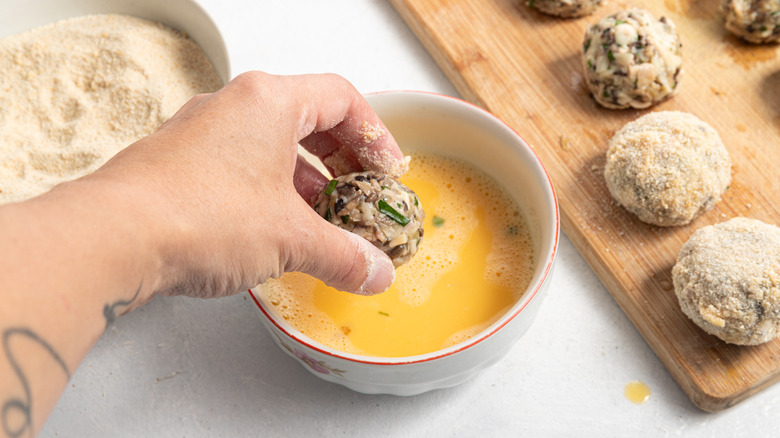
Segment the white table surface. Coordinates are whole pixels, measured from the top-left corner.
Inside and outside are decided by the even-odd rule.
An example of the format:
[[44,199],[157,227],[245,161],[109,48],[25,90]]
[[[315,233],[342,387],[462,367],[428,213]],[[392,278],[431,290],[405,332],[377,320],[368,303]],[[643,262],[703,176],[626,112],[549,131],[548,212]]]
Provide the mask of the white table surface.
[[[780,436],[780,386],[775,386],[728,410],[713,414],[700,411],[688,399],[566,237],[562,236],[557,263],[549,293],[531,330],[509,352],[505,358],[462,386],[411,397],[363,395],[318,379],[278,349],[264,329],[247,293],[221,299],[157,298],[143,308],[119,319],[105,334],[80,366],[39,436],[46,437],[199,437],[356,436],[360,437],[581,436],[615,437],[634,436]],[[231,57],[233,75],[252,68],[280,74],[334,72],[349,78],[361,92],[395,89],[427,90],[455,96],[459,95],[391,6],[384,0],[199,0],[223,32]],[[624,398],[624,385],[636,379],[649,385],[653,394],[647,402],[638,406]]]

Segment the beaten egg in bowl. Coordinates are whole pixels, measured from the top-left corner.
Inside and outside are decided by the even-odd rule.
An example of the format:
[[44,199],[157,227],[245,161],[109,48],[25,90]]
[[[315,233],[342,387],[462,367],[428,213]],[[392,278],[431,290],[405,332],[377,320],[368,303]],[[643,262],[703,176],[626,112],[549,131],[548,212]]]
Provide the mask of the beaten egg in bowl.
[[532,239],[522,210],[489,176],[464,162],[431,154],[413,154],[410,171],[400,180],[417,193],[427,214],[424,237],[418,252],[411,261],[396,270],[396,280],[389,290],[379,295],[363,296],[338,291],[313,278],[301,273],[289,273],[265,284],[263,290],[275,310],[286,320],[311,339],[337,350],[362,355],[386,357],[402,357],[428,353],[454,345],[482,331],[510,308],[525,291],[532,278],[535,260]]
[[[304,305],[268,283],[250,291],[250,298],[276,345],[315,376],[363,393],[410,395],[461,384],[505,355],[532,324],[549,284],[556,254],[560,222],[555,193],[550,178],[532,148],[506,124],[485,110],[455,98],[427,92],[395,91],[366,95],[366,99],[405,152],[414,156],[410,172],[400,180],[419,195],[426,217],[420,250],[407,265],[399,266],[393,289],[368,300],[326,288],[314,280],[305,278],[293,287]],[[503,252],[489,248],[502,241],[514,249]],[[302,332],[307,327],[294,319],[311,321],[311,336]],[[353,301],[360,302],[361,311],[351,309]],[[483,177],[497,186],[482,185]],[[518,273],[528,268],[528,280]]]

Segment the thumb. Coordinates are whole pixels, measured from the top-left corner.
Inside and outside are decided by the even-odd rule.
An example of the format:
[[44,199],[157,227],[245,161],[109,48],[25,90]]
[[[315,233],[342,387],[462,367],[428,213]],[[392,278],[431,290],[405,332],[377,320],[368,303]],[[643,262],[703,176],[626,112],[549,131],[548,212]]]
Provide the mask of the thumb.
[[289,259],[298,261],[290,270],[300,271],[320,279],[328,285],[342,291],[364,295],[373,295],[386,291],[395,280],[395,269],[393,263],[385,253],[363,238],[331,224],[312,212],[311,218],[304,231],[295,234],[300,239]]

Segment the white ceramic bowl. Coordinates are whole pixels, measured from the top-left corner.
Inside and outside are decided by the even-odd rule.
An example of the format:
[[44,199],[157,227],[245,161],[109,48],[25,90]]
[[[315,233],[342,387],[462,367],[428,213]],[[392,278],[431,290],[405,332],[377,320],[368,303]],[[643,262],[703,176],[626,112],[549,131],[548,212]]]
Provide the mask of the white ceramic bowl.
[[227,83],[230,78],[230,67],[228,55],[222,36],[210,16],[193,0],[33,0],[3,0],[0,4],[0,38],[8,36],[60,20],[84,15],[114,13],[129,15],[162,23],[185,33],[191,37],[202,49],[211,62],[223,83]]
[[483,109],[455,98],[430,93],[402,91],[379,93],[367,96],[369,102],[405,151],[429,152],[461,159],[474,165],[493,177],[524,209],[534,239],[537,263],[531,283],[519,301],[495,323],[474,337],[451,347],[428,354],[408,357],[385,358],[348,354],[325,346],[308,338],[278,315],[259,289],[250,292],[261,314],[262,320],[279,346],[317,376],[364,393],[386,393],[400,395],[413,395],[431,390],[460,384],[500,359],[529,327],[536,314],[549,283],[559,236],[559,214],[553,186],[543,166],[531,148],[511,128]]

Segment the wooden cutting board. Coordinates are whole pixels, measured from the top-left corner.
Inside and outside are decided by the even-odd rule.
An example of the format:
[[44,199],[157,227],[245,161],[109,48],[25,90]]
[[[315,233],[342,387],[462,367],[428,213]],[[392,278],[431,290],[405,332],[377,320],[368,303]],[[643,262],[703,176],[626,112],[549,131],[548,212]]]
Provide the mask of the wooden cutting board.
[[[697,328],[680,310],[672,287],[671,270],[681,246],[696,229],[741,215],[780,224],[780,47],[745,45],[725,31],[718,10],[719,0],[609,1],[593,15],[578,19],[559,19],[530,10],[522,0],[390,0],[464,98],[499,116],[532,145],[552,176],[560,202],[563,229],[692,401],[703,410],[714,411],[732,406],[780,379],[780,339],[754,348],[729,345]],[[642,223],[611,200],[602,174],[608,141],[620,126],[652,110],[678,110],[690,112],[717,128],[733,159],[733,180],[721,203],[686,227],[660,228]],[[683,42],[684,74],[679,95],[649,110],[609,110],[600,107],[590,98],[581,73],[580,54],[586,27],[606,15],[630,7],[642,7],[674,21]]]

